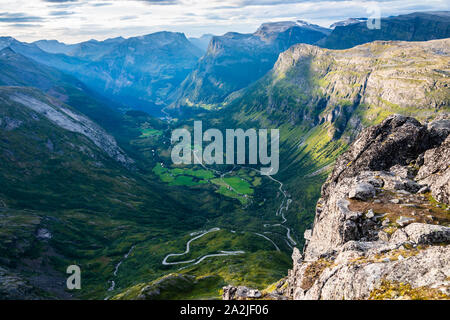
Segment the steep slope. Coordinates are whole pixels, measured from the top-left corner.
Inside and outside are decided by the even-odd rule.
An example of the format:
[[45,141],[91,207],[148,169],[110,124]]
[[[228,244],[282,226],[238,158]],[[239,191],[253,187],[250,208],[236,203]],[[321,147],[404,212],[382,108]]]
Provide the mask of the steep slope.
[[390,113],[404,113],[413,114],[423,118],[429,117],[438,111],[448,110],[450,105],[449,88],[449,39],[424,42],[376,42],[341,51],[323,49],[313,46],[301,44],[294,46],[281,54],[272,71],[255,84],[229,100],[226,104],[242,113],[264,111],[272,123],[280,123],[288,121],[292,124],[306,124],[312,126],[330,124],[328,131],[329,136],[334,139],[340,138],[343,134],[351,135],[365,124],[380,122]]
[[425,41],[429,40],[446,38],[450,38],[450,14],[447,10],[442,12],[420,12],[392,17],[381,18],[381,29],[369,29],[367,26],[367,21],[360,22],[353,20],[337,24],[331,34],[325,39],[319,42],[319,46],[332,49],[347,49],[362,44],[379,40]]
[[[132,246],[137,246],[132,258],[146,263],[136,263],[132,269],[123,264],[124,273],[119,275],[118,288],[123,283],[130,285],[137,279],[154,279],[166,273],[167,269],[161,263],[164,255],[175,244],[182,243],[184,235],[193,229],[202,228],[206,216],[211,217],[210,211],[204,208],[201,212],[191,210],[186,203],[199,207],[194,197],[185,195],[191,191],[174,190],[153,181],[152,177],[139,170],[139,164],[130,159],[117,144],[114,138],[83,114],[34,88],[12,87],[2,86],[0,91],[0,178],[2,185],[0,192],[0,214],[2,218],[0,234],[0,297],[5,298],[72,298],[65,290],[65,269],[72,264],[78,264],[83,271],[83,288],[74,294],[79,297],[104,299],[116,274],[115,268]],[[135,152],[138,159],[143,156]]]
[[[450,293],[449,270],[450,221],[448,215],[450,172],[448,167],[450,150],[450,120],[444,118],[422,126],[416,119],[393,115],[378,125],[364,130],[352,146],[337,161],[334,169],[322,189],[322,195],[317,205],[314,227],[304,234],[308,240],[304,256],[294,249],[294,267],[288,278],[287,294],[294,299],[447,299]],[[436,158],[448,165],[436,169]]]
[[[280,132],[280,169],[276,178],[283,182],[292,200],[286,215],[287,223],[292,228],[294,236],[300,234],[312,223],[314,206],[320,194],[320,188],[336,159],[365,126],[379,123],[391,114],[413,115],[421,119],[432,119],[440,113],[449,111],[449,68],[448,39],[425,42],[376,42],[341,51],[328,50],[300,43],[281,54],[273,70],[260,80],[246,89],[229,97],[221,110],[201,114],[202,120],[220,128],[278,128]],[[301,245],[301,237],[295,237]]]
[[413,118],[397,115],[391,116],[378,125],[364,129],[353,144],[337,159],[335,167],[322,188],[321,197],[317,203],[313,229],[305,232],[306,245],[303,254],[295,247],[292,254],[293,266],[286,278],[260,292],[244,287],[225,286],[223,299],[252,299],[256,298],[275,299],[335,300],[384,299],[449,299],[450,290],[449,275],[450,220],[448,214],[450,199],[450,171],[448,165],[450,158],[450,119],[448,114],[442,114],[434,121],[422,124]]
[[273,65],[280,53],[296,43],[314,43],[326,36],[327,30],[301,22],[279,22],[263,24],[254,34],[228,33],[222,36],[216,36],[212,38],[206,54],[200,61],[197,67],[182,84],[176,106],[183,106],[200,105],[206,106],[222,102],[224,98],[232,92],[245,87],[265,74]]
[[119,105],[108,100],[102,96],[96,94],[79,80],[72,76],[63,73],[55,69],[36,62],[33,60],[15,52],[9,46],[0,51],[0,66],[2,71],[0,74],[0,85],[5,86],[14,86],[33,87],[37,88],[61,102],[70,105],[107,129],[116,132],[123,132],[121,127],[122,115],[116,110]]

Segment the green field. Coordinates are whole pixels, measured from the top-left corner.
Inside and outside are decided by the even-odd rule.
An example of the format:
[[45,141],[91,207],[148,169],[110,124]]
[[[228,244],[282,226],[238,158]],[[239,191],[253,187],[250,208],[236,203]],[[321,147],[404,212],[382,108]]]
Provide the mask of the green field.
[[142,133],[140,137],[145,137],[158,136],[162,135],[162,131],[160,130],[150,128],[146,128],[141,130]]
[[208,183],[208,180],[214,177],[214,174],[210,171],[202,169],[172,168],[168,168],[164,167],[161,163],[157,163],[153,169],[153,172],[164,182],[169,183],[170,186],[193,186]]

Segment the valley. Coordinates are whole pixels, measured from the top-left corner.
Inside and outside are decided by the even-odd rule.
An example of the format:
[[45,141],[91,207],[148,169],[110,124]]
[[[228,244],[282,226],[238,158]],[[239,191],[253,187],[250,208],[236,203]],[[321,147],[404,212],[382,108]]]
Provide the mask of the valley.
[[[90,41],[70,45],[44,40],[28,44],[9,37],[0,39],[0,299],[220,299],[225,285],[243,285],[262,290],[275,285],[292,267],[291,254],[305,245],[304,232],[312,228],[321,188],[337,160],[366,127],[379,124],[393,114],[402,114],[428,122],[450,112],[450,19],[446,12],[389,17],[384,20],[395,30],[369,33],[360,22],[330,29],[300,21],[264,23],[253,33],[244,34],[235,32],[192,39],[175,32],[158,32],[143,36]],[[202,121],[204,130],[214,128],[222,132],[231,128],[280,130],[279,171],[274,175],[262,175],[260,165],[173,164],[171,134],[177,128],[193,129],[195,121]],[[73,264],[81,266],[83,289],[72,292],[65,288],[66,267]],[[415,34],[395,28],[400,19],[416,29]],[[192,156],[200,160],[202,151],[192,146]],[[351,39],[339,38],[345,32],[351,33]]]

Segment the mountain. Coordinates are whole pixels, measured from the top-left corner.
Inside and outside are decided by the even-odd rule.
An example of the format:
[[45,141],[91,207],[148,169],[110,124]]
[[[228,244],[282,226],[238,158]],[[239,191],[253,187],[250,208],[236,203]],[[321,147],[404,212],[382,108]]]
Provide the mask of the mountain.
[[[113,136],[76,109],[35,88],[11,86],[0,86],[0,178],[2,185],[0,192],[0,213],[1,217],[0,244],[0,299],[74,298],[65,289],[65,273],[68,265],[77,264],[83,271],[83,289],[75,294],[78,297],[103,299],[107,296],[113,280],[116,288],[135,283],[136,279],[152,280],[168,272],[168,268],[161,263],[165,255],[183,245],[185,236],[204,225],[206,219],[216,218],[201,200],[197,202],[195,195],[204,195],[215,191],[191,190],[166,186],[150,174],[156,160],[149,156],[143,161],[145,153],[124,142],[120,145]],[[129,112],[123,121],[128,125],[135,143],[151,149],[164,144],[151,137],[142,137],[141,127],[132,127],[138,117],[147,126],[163,130],[156,120],[141,112]],[[122,263],[123,256],[132,248],[131,264],[141,261],[138,267]],[[116,279],[116,267],[120,262],[122,271]],[[209,199],[209,203],[214,207],[219,199]],[[201,210],[192,211],[188,204]]]
[[[0,299],[43,298],[140,299],[218,299],[223,288],[224,297],[302,298],[347,298],[404,296],[441,298],[448,275],[442,265],[447,265],[448,216],[448,140],[450,103],[449,84],[449,39],[421,42],[377,41],[342,50],[328,49],[295,41],[324,39],[331,31],[299,21],[265,24],[252,35],[231,33],[213,38],[207,52],[196,67],[208,67],[208,73],[191,73],[186,81],[198,75],[198,91],[219,101],[192,105],[206,108],[183,108],[175,121],[162,121],[141,110],[157,110],[175,99],[179,73],[193,71],[201,51],[181,34],[159,33],[136,38],[85,41],[83,49],[57,53],[66,47],[59,43],[22,43],[12,38],[0,38],[0,182]],[[228,166],[173,165],[171,158],[170,132],[179,127],[192,129],[193,121],[202,119],[204,128],[276,128],[280,130],[280,169],[275,176],[261,176],[255,168]],[[66,268],[73,263],[82,267],[82,290],[65,291]],[[261,73],[252,80],[241,78],[251,69]],[[428,276],[419,280],[412,270]],[[305,257],[298,249],[306,245]],[[204,91],[209,80],[215,85]]]
[[450,222],[448,215],[450,200],[450,170],[448,166],[450,159],[450,119],[447,114],[423,125],[414,118],[395,115],[387,118],[380,124],[364,129],[349,149],[338,158],[332,172],[323,186],[321,196],[317,204],[313,229],[305,232],[306,243],[303,254],[295,247],[292,254],[293,266],[286,278],[261,293],[247,288],[228,286],[224,288],[224,299],[250,299],[258,296],[268,299],[325,300],[394,299],[449,299],[450,293],[448,281],[450,257]]
[[73,44],[69,45],[58,41],[56,40],[39,40],[32,43],[36,45],[36,46],[40,48],[40,49],[49,53],[58,54],[73,55],[73,51],[74,51],[78,48],[79,44]]
[[366,22],[367,24],[367,18],[350,18],[345,20],[336,22],[330,25],[330,29],[334,29],[339,26],[347,26],[353,24],[362,22]]
[[273,67],[279,53],[287,49],[292,45],[298,43],[314,43],[326,36],[329,30],[301,22],[277,22],[273,23],[265,23],[253,34],[228,33],[222,36],[216,36],[212,38],[205,56],[200,60],[197,67],[188,77],[181,86],[176,106],[195,105],[208,106],[222,102],[230,93],[245,87],[262,76]]
[[[56,69],[46,66],[15,52],[12,48],[8,47],[0,51],[0,66],[3,70],[0,74],[0,86],[9,86],[32,87],[37,88],[61,102],[70,105],[90,118],[109,130],[117,132],[121,131],[121,127],[122,116],[117,110],[120,105],[110,101],[104,97],[96,94],[79,80]],[[12,45],[16,50],[20,50],[17,45]]]
[[74,44],[65,44],[60,42],[56,40],[40,40],[33,43],[41,49],[46,52],[54,54],[64,54],[70,56],[81,58],[86,58],[90,60],[94,60],[100,58],[107,53],[114,49],[116,45],[124,41],[125,39],[121,37],[111,38],[102,41],[98,41],[93,39],[88,41],[83,42]]
[[392,17],[381,18],[381,29],[368,29],[366,21],[359,22],[353,21],[349,21],[352,23],[339,23],[327,38],[320,41],[319,45],[326,48],[335,49],[345,49],[353,47],[357,45],[379,40],[425,41],[430,40],[448,38],[450,37],[450,12],[445,11],[441,12],[420,12]]
[[[304,44],[297,44],[281,54],[273,69],[265,76],[247,88],[229,97],[222,109],[199,114],[204,122],[212,123],[216,128],[276,128],[280,130],[280,170],[276,176],[289,191],[291,202],[285,216],[294,233],[303,233],[312,222],[314,207],[320,193],[320,188],[337,157],[347,149],[364,127],[382,122],[388,115],[397,114],[415,116],[423,121],[435,118],[440,114],[450,112],[449,77],[449,39],[424,42],[375,42],[344,50],[330,50]],[[302,244],[302,239],[298,237],[298,242]]]
[[[2,218],[0,236],[0,297],[5,299],[72,298],[86,298],[105,299],[141,282],[153,282],[171,272],[177,271],[184,257],[170,259],[168,264],[163,263],[169,254],[183,251],[189,238],[205,229],[214,231],[192,244],[188,259],[195,259],[198,263],[186,265],[183,271],[201,279],[208,274],[215,274],[201,295],[218,298],[217,290],[226,282],[245,277],[250,285],[266,285],[282,276],[289,264],[287,244],[283,243],[284,229],[275,230],[269,240],[257,234],[265,222],[278,222],[274,212],[279,204],[277,199],[264,201],[264,193],[272,194],[280,187],[268,179],[264,182],[253,173],[242,170],[227,173],[227,180],[249,187],[240,192],[248,192],[250,196],[224,190],[216,173],[191,166],[187,167],[171,166],[169,139],[171,127],[141,111],[131,110],[119,115],[108,107],[108,100],[95,95],[78,80],[55,69],[35,62],[8,47],[0,51],[0,158],[0,179],[5,185],[0,191],[0,214]],[[72,264],[78,264],[83,271],[83,289],[71,295],[65,291],[65,269]],[[192,292],[180,292],[180,297],[196,296],[197,289]],[[236,253],[221,259],[224,250]],[[261,266],[265,271],[251,272],[256,265]],[[202,285],[206,282],[198,280],[197,284]],[[279,243],[276,248],[271,241]]]
[[210,34],[205,34],[198,38],[192,37],[187,39],[191,42],[197,47],[200,48],[203,52],[204,53],[207,51],[209,44],[214,35]]
[[168,103],[169,96],[176,89],[195,66],[198,59],[202,54],[202,50],[194,46],[182,33],[158,32],[148,35],[126,39],[120,38],[108,39],[104,41],[91,40],[70,47],[70,54],[50,53],[40,49],[38,45],[48,49],[43,42],[32,44],[22,43],[12,38],[0,38],[0,48],[10,47],[16,52],[47,66],[52,67],[75,77],[97,93],[112,99],[129,107],[145,109],[158,115],[161,107]]
[[255,113],[263,111],[272,123],[279,124],[289,122],[293,125],[306,124],[312,126],[324,125],[328,127],[328,135],[333,139],[338,139],[343,136],[350,136],[367,124],[379,122],[391,113],[402,113],[415,115],[423,119],[430,117],[437,112],[450,110],[450,102],[448,93],[449,55],[450,39],[422,42],[408,42],[378,41],[345,50],[330,50],[303,44],[296,45],[281,54],[273,69],[263,78],[227,101],[228,105],[243,114],[251,112]]
[[450,162],[450,120],[443,118],[423,125],[413,118],[396,116],[388,118],[380,124],[363,131],[354,144],[337,160],[335,168],[324,185],[321,198],[318,203],[314,227],[305,234],[309,241],[303,255],[294,251],[294,267],[288,278],[288,293],[295,299],[448,299],[450,294],[447,278],[448,274],[450,234],[448,211],[450,191],[450,172],[444,163]]

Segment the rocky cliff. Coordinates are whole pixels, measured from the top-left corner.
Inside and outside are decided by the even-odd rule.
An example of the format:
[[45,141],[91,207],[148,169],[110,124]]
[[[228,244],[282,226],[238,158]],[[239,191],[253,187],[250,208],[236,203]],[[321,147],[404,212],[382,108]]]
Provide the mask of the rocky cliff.
[[430,123],[424,125],[412,118],[395,115],[389,117],[380,124],[364,130],[346,152],[339,157],[332,172],[322,188],[322,195],[317,204],[315,222],[312,230],[305,231],[306,244],[303,254],[296,248],[293,253],[293,269],[289,271],[285,293],[291,299],[346,299],[449,298],[450,290],[450,227],[449,207],[450,199],[450,119],[445,115]]
[[334,28],[333,32],[326,38],[318,42],[321,46],[332,49],[345,49],[353,47],[357,45],[378,40],[426,41],[429,40],[447,38],[450,36],[450,15],[449,11],[441,11],[439,12],[417,12],[409,14],[390,17],[382,18],[380,22],[380,28],[369,29],[365,20],[359,21],[359,19],[352,19],[332,25]]
[[288,276],[265,290],[260,291],[244,287],[224,286],[223,299],[303,299],[307,300],[332,299],[448,299],[450,294],[450,143],[450,118],[448,114],[442,114],[433,121],[423,125],[414,118],[397,115],[390,116],[381,123],[364,129],[353,144],[337,159],[334,169],[323,186],[321,196],[317,204],[313,229],[305,231],[306,244],[302,253],[296,248],[292,251],[293,268],[288,272]]
[[208,108],[220,103],[231,93],[246,87],[261,77],[271,69],[280,53],[297,43],[305,43],[312,44],[323,38],[328,34],[329,30],[302,22],[277,22],[275,23],[264,23],[254,34],[242,34],[234,32],[229,32],[222,36],[215,36],[211,39],[207,52],[200,60],[195,70],[184,80],[178,93],[178,100],[174,106],[199,106]]
[[449,110],[448,80],[449,68],[449,39],[422,42],[403,42],[379,41],[359,46],[346,50],[330,50],[304,44],[295,45],[280,55],[272,71],[240,95],[232,98],[229,104],[244,112],[265,112],[271,121],[280,124],[288,121],[293,124],[307,123],[312,126],[328,124],[328,134],[335,139],[345,136],[351,136],[347,141],[352,141],[361,128],[371,124],[377,124],[391,114],[402,114],[415,116],[424,119],[431,117],[438,111]]

